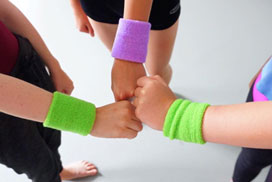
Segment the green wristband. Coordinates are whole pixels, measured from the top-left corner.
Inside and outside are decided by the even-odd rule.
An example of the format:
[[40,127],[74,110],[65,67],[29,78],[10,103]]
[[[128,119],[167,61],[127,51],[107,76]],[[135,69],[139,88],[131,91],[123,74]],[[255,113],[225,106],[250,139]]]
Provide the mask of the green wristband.
[[187,142],[191,142],[195,143],[204,144],[206,143],[203,138],[202,133],[202,122],[204,114],[209,104],[203,103],[194,103],[188,100],[177,99],[170,107],[166,116],[163,131],[165,136],[170,138],[171,139],[177,139],[182,140]]
[[59,130],[68,131],[80,134],[84,136],[88,135],[91,131],[95,120],[96,112],[96,108],[94,104],[85,101],[66,95],[59,92],[54,92],[52,102],[47,115],[46,119],[44,123],[44,127],[47,127]]

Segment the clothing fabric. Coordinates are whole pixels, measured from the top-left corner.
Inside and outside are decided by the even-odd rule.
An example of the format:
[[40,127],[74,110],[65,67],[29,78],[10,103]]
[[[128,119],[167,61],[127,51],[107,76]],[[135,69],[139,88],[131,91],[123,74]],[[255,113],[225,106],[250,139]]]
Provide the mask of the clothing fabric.
[[89,135],[93,127],[95,121],[96,115],[96,108],[94,104],[75,98],[59,92],[54,92],[52,102],[48,112],[47,117],[43,124],[46,127],[56,129],[63,131],[67,131],[79,134],[83,136]]
[[168,137],[173,140],[174,139],[178,139],[187,142],[189,142],[201,144],[205,144],[206,143],[203,138],[202,133],[202,122],[204,114],[209,104],[203,103],[195,103],[188,100],[178,99],[176,99],[172,104],[169,109],[165,118],[163,129],[164,136]]
[[149,38],[150,32],[151,24],[147,22],[133,20],[123,19],[123,18],[119,20],[119,22],[115,39],[113,44],[112,51],[112,57],[119,59],[128,61],[136,63],[144,63],[146,60],[147,55]]
[[254,101],[265,101],[272,100],[272,63],[272,56],[269,61],[265,64],[262,70],[258,76],[255,83],[253,93],[253,97]]
[[[82,8],[89,17],[94,20],[99,22],[113,24],[118,24],[120,18],[123,18],[124,6],[124,0],[80,0]],[[149,21],[152,25],[151,30],[163,30],[168,28],[172,26],[178,19],[180,15],[180,0],[153,0],[153,3],[150,15]]]
[[[263,168],[272,164],[272,150],[268,149],[260,149],[246,148],[242,148],[242,150],[238,157],[237,161],[236,162],[234,171],[233,176],[233,182],[251,182],[260,172]],[[247,98],[247,102],[252,102],[253,100],[253,89],[254,85],[250,90]],[[265,182],[271,182],[272,180],[272,171],[270,170]]]
[[[59,174],[63,170],[58,149],[61,143],[61,135],[60,131],[55,130],[43,127],[42,123],[39,123],[11,116],[0,112],[0,162],[8,167],[13,169],[17,174],[25,174],[35,182],[61,182]],[[51,92],[56,91],[50,77],[47,72],[41,59],[29,42],[29,41],[19,36],[16,36],[19,43],[19,55],[16,64],[10,74],[12,76],[30,83]]]
[[15,64],[17,60],[19,50],[18,43],[17,39],[16,38],[0,20],[0,73],[6,74],[10,73]]

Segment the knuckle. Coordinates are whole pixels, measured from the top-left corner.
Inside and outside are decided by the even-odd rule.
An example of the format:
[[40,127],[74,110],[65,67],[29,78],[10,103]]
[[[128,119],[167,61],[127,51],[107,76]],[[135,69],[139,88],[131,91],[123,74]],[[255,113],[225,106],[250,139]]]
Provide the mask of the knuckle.
[[146,95],[146,90],[144,89],[143,88],[140,92],[140,93],[142,96]]
[[79,27],[79,31],[82,32],[86,31],[85,30],[83,27]]
[[155,75],[154,78],[158,78],[157,79],[161,77],[159,75]]

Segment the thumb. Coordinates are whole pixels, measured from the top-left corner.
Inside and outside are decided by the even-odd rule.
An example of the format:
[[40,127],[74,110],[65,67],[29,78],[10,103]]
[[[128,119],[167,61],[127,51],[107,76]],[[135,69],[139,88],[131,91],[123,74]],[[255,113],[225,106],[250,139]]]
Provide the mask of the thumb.
[[139,87],[143,87],[149,82],[153,80],[149,77],[145,76],[140,78],[137,80],[137,84]]
[[158,75],[157,75],[150,77],[158,81],[164,85],[167,86],[166,82]]
[[89,34],[93,37],[95,36],[94,33],[94,31],[90,23],[89,23],[85,26],[87,26]]

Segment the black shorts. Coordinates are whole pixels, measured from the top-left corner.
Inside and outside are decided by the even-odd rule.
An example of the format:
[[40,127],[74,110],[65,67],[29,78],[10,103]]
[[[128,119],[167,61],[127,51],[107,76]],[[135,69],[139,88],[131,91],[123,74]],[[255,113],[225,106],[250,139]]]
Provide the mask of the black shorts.
[[[5,114],[0,112],[0,163],[12,169],[19,174],[25,174],[34,182],[61,182],[59,174],[63,170],[58,149],[61,143],[61,135],[60,131],[43,127],[42,123],[35,122]],[[55,89],[50,77],[45,68],[45,66],[41,59],[29,42],[29,41],[17,35],[20,49],[18,59],[15,66],[10,74],[12,76],[32,84],[54,93]]]
[[[82,8],[89,17],[94,20],[103,23],[118,24],[119,19],[123,17],[124,5],[124,0],[80,0]],[[149,21],[152,25],[151,30],[163,30],[168,28],[172,26],[178,19],[180,15],[180,0],[153,0],[153,3],[152,7]]]

